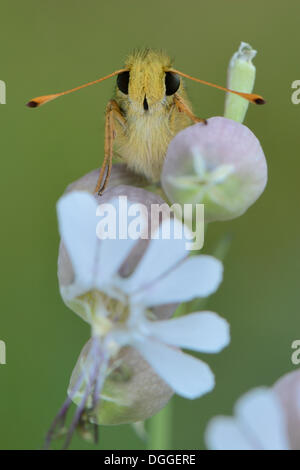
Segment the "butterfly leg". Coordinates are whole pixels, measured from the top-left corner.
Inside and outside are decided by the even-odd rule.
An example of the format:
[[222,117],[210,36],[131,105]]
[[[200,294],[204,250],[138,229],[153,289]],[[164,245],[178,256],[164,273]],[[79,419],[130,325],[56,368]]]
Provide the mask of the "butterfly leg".
[[182,112],[186,114],[190,119],[196,123],[198,122],[202,122],[205,124],[207,124],[207,120],[205,119],[196,117],[188,105],[181,96],[176,93],[175,92],[174,98],[174,102],[179,112]]
[[98,195],[102,195],[106,187],[110,177],[112,167],[113,149],[113,143],[116,136],[115,119],[119,121],[123,124],[125,124],[125,121],[121,111],[116,101],[114,100],[110,100],[106,108],[105,119],[105,132],[104,155],[104,159],[100,171],[95,191]]

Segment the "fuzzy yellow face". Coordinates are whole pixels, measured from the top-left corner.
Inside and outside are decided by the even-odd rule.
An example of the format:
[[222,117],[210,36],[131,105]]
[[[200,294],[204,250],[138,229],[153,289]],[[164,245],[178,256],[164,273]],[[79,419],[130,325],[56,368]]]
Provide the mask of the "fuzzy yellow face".
[[132,54],[128,59],[125,65],[126,71],[120,74],[117,80],[116,101],[124,118],[122,123],[117,120],[116,125],[115,152],[132,170],[146,176],[149,180],[154,182],[159,180],[167,148],[171,139],[180,131],[192,123],[191,119],[185,114],[179,111],[174,102],[175,93],[187,101],[182,81],[180,77],[168,71],[171,67],[170,58],[163,53],[150,50],[144,50]]
[[166,95],[165,78],[166,72],[171,66],[170,58],[160,52],[155,52],[151,50],[136,52],[129,57],[126,63],[126,68],[128,68],[129,72],[128,100],[131,106],[134,106],[137,111],[143,109],[143,104],[145,96],[149,105],[152,109],[153,106],[169,104],[172,102],[172,97]]

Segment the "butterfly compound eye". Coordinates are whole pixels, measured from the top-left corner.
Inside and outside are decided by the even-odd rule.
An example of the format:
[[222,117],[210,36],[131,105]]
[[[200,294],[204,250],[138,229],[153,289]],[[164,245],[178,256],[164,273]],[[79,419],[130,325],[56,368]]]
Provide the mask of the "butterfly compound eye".
[[129,78],[129,71],[125,71],[117,75],[117,85],[120,91],[124,93],[124,94],[128,94]]
[[166,95],[169,96],[175,94],[178,89],[180,85],[180,80],[179,76],[174,73],[170,72],[166,72],[165,75],[165,81]]

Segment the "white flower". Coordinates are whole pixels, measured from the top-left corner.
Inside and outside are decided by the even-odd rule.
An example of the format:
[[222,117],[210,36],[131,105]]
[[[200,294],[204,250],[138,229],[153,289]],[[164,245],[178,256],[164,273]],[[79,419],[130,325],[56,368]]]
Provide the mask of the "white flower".
[[[96,227],[98,220],[96,216],[97,203],[94,197],[84,192],[73,192],[61,198],[58,204],[58,217],[61,236],[73,268],[73,280],[68,284],[60,284],[61,294],[66,303],[76,311],[91,324],[93,337],[98,337],[102,347],[111,358],[125,345],[130,345],[138,350],[153,368],[174,391],[183,396],[192,399],[210,391],[214,385],[214,376],[207,364],[176,349],[181,347],[208,353],[217,353],[229,343],[229,328],[227,322],[216,314],[211,312],[197,312],[178,319],[153,321],[152,308],[167,304],[188,301],[196,297],[205,297],[211,294],[217,289],[222,278],[222,264],[212,256],[198,256],[188,257],[185,248],[185,238],[164,240],[160,237],[151,239],[145,253],[132,274],[126,278],[120,276],[120,268],[138,241],[129,239],[99,240],[96,235]],[[180,224],[175,218],[170,224]],[[115,199],[111,204],[118,205]]]
[[208,448],[215,450],[289,450],[289,443],[284,408],[278,395],[273,388],[258,388],[249,392],[239,399],[235,407],[235,414],[234,418],[222,416],[213,418],[208,425],[206,432],[206,440]]
[[289,441],[289,445],[292,450],[300,450],[300,369],[298,368],[295,370],[286,374],[282,377],[274,384],[273,389],[278,397],[284,410],[287,426],[287,432]]

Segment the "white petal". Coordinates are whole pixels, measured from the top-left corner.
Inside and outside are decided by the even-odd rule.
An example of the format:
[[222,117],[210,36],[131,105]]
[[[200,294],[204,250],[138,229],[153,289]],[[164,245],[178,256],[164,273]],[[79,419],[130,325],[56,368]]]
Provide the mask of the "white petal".
[[90,289],[93,281],[94,267],[96,253],[97,249],[96,226],[96,212],[97,204],[94,198],[88,193],[76,191],[68,194],[60,199],[57,205],[57,210],[60,234],[64,242],[73,267],[78,294]]
[[209,448],[213,449],[232,450],[244,450],[248,449],[257,450],[285,450],[289,449],[286,427],[284,418],[284,414],[279,401],[272,389],[262,388],[258,388],[249,392],[241,398],[240,398],[235,407],[235,418],[219,417],[215,418],[209,423],[206,434],[206,440]]
[[155,283],[137,293],[134,297],[135,301],[150,306],[154,306],[172,303],[187,301],[200,297],[206,297],[216,291],[222,279],[222,274],[223,270],[222,263],[217,259],[210,256],[202,255],[191,257],[185,260],[175,268]]
[[178,350],[167,346],[161,343],[144,338],[141,340],[134,340],[132,344],[143,356],[146,359],[156,372],[176,393],[186,398],[193,399],[207,393],[213,389],[214,385],[214,376],[207,364]]
[[235,409],[236,414],[243,427],[249,431],[256,439],[260,443],[262,448],[266,450],[284,450],[288,449],[288,442],[286,432],[286,428],[283,411],[280,405],[280,403],[273,390],[264,388],[258,388],[248,393],[237,402]]
[[209,423],[206,430],[205,435],[205,440],[208,448],[212,450],[255,450],[250,440],[243,432],[239,427],[237,422],[234,418],[221,416],[212,419]]
[[229,344],[230,338],[229,329],[229,325],[226,320],[222,318],[215,313],[211,312],[197,312],[178,318],[162,321],[147,322],[146,326],[148,331],[159,340],[171,345],[208,353],[217,353]]
[[[115,239],[106,239],[100,240],[97,236],[96,231],[99,218],[96,213],[98,205],[93,196],[86,192],[82,191],[74,191],[61,198],[58,203],[57,208],[60,232],[71,260],[75,279],[73,285],[61,287],[64,297],[70,299],[94,288],[101,289],[106,282],[111,281],[111,277],[115,274],[135,244],[137,240],[129,239],[119,239],[119,233],[117,229]],[[108,203],[116,209],[116,216],[118,220],[118,199],[113,199]]]
[[[96,279],[96,283],[99,287],[104,281],[111,280],[111,278],[118,270],[127,257],[134,246],[137,242],[137,240],[128,237],[123,239],[119,237],[121,236],[119,216],[123,221],[123,235],[125,238],[128,225],[126,221],[127,217],[127,210],[129,210],[131,204],[128,200],[126,208],[121,206],[118,197],[107,202],[111,207],[114,207],[117,220],[114,220],[114,216],[108,223],[115,224],[116,234],[116,238],[108,238],[99,240],[99,261],[97,265]],[[120,210],[123,212],[121,218],[120,215]]]
[[[160,229],[156,231],[153,238],[150,241],[146,251],[140,262],[134,272],[130,277],[130,284],[128,283],[127,287],[129,291],[135,291],[141,288],[141,286],[148,285],[165,273],[188,255],[188,251],[186,249],[186,244],[187,240],[185,236],[175,240],[173,233],[177,232],[181,232],[182,224],[178,219],[167,219],[160,225]],[[161,235],[168,227],[170,225],[170,237],[167,239],[163,239]],[[188,233],[187,227],[185,227],[186,233]],[[158,239],[154,238],[158,235]]]

